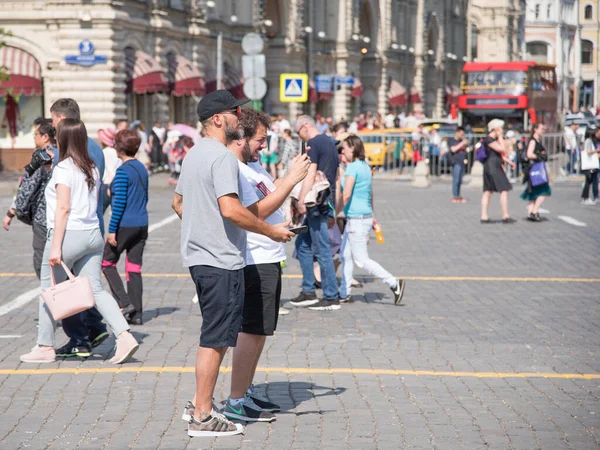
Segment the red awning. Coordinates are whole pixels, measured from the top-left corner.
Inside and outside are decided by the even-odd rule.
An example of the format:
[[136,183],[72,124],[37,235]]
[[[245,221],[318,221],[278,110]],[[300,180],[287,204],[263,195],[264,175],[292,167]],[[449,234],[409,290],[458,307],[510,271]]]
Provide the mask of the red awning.
[[324,101],[332,100],[334,96],[334,93],[332,92],[318,92],[318,100],[326,100]]
[[42,95],[42,88],[41,67],[38,61],[30,54],[20,49],[14,47],[6,46],[0,49],[0,66],[8,67],[7,71],[10,77],[6,80],[0,81],[0,96],[4,97],[8,94],[13,95],[25,95],[29,96],[36,95]]
[[223,69],[223,76],[225,87],[225,89],[229,90],[235,98],[240,99],[246,98],[243,89],[244,79],[241,71],[234,66],[224,62]]
[[395,80],[391,80],[390,85],[388,92],[388,102],[390,106],[402,106],[406,105],[407,99],[407,91],[399,82]]
[[414,105],[415,104],[419,104],[421,103],[421,99],[420,95],[418,91],[415,87],[411,87],[410,92],[410,103]]
[[354,83],[351,90],[351,97],[356,98],[362,97],[364,90],[363,91],[363,86],[361,82],[358,77],[354,77]]
[[127,66],[133,66],[132,71],[128,73],[127,92],[134,92],[139,94],[143,94],[161,92],[168,92],[169,88],[169,84],[162,67],[153,57],[137,49],[131,57],[127,56],[128,62]]
[[318,100],[318,95],[316,89],[316,87],[314,81],[309,81],[309,83],[308,102],[312,104],[316,104]]
[[175,58],[176,67],[174,88],[172,94],[176,96],[189,96],[193,95],[198,96],[204,95],[206,90],[201,74],[198,68],[193,65],[190,61],[181,55],[177,55]]

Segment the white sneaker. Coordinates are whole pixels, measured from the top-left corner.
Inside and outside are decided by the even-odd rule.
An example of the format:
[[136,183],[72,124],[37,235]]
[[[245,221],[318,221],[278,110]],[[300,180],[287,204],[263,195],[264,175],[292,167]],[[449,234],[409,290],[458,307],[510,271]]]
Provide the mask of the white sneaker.
[[290,310],[284,307],[280,307],[278,313],[280,315],[286,315],[290,314]]
[[583,205],[590,206],[595,205],[596,203],[595,201],[589,198],[587,199],[583,202]]

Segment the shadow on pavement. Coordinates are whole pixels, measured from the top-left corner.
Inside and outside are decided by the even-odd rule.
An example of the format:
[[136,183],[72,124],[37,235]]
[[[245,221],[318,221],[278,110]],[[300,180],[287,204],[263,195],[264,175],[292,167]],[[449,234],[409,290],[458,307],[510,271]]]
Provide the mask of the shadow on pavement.
[[157,308],[143,311],[143,317],[144,325],[150,322],[154,319],[160,316],[164,315],[168,315],[173,313],[181,309],[177,307],[160,307],[162,308]]

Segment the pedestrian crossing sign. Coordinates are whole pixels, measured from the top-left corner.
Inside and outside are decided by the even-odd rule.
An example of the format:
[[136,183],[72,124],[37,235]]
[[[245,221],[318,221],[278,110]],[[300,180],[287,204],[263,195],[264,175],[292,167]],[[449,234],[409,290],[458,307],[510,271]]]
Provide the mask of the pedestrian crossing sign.
[[308,74],[288,73],[280,74],[280,102],[307,102],[308,98]]

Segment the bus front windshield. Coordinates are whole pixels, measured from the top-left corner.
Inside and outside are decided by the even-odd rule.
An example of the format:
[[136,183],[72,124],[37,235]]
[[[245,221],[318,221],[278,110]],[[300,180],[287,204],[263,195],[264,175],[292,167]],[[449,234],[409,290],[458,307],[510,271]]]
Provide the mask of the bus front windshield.
[[515,96],[525,94],[527,87],[527,73],[524,71],[478,71],[476,72],[467,72],[462,75],[461,88],[463,95],[511,95]]

